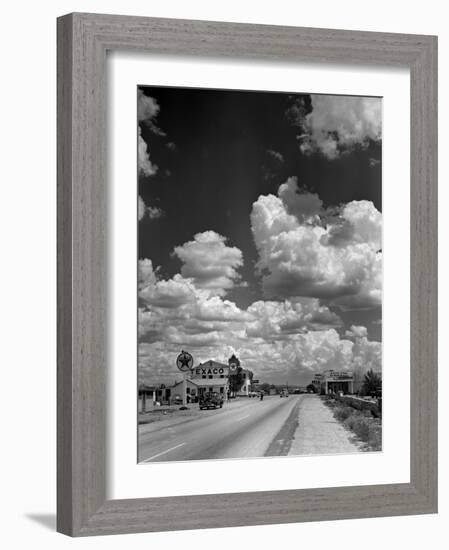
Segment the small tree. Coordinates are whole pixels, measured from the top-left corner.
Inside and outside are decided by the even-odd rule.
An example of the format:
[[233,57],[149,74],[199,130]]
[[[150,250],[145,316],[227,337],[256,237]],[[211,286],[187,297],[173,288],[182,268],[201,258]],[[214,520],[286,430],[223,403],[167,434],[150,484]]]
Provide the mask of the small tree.
[[243,383],[243,370],[240,365],[240,360],[233,354],[228,360],[229,366],[233,365],[237,366],[234,371],[230,371],[229,378],[229,389],[232,395],[239,392]]
[[239,366],[234,370],[236,371],[229,375],[229,386],[231,393],[235,393],[239,391],[240,391],[241,388],[243,383],[243,375],[242,371],[243,369]]
[[371,369],[365,373],[363,385],[363,391],[365,395],[374,396],[378,394],[382,387],[382,382],[381,378]]

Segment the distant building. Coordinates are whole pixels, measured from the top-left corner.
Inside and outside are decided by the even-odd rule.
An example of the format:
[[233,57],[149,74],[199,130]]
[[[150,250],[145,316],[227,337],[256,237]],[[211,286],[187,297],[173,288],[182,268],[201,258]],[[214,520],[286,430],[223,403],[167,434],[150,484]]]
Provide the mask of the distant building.
[[145,410],[149,406],[153,406],[158,403],[160,404],[169,403],[171,398],[171,388],[167,387],[163,384],[157,385],[152,385],[140,384],[138,388],[138,405],[139,411]]
[[348,394],[354,393],[354,377],[352,372],[348,371],[340,371],[328,370],[324,372],[315,374],[312,383],[317,393],[324,394],[329,394],[341,392]]
[[197,384],[192,380],[186,378],[186,379],[175,383],[171,388],[172,396],[171,401],[172,403],[187,404],[197,402],[200,394],[199,388]]

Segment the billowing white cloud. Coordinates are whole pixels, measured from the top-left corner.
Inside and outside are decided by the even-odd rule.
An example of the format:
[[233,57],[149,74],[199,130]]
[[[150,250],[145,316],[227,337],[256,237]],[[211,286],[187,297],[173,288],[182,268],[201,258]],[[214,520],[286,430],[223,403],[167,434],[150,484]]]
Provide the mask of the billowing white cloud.
[[195,301],[196,289],[191,280],[183,278],[181,275],[177,274],[171,279],[158,281],[154,284],[144,285],[140,292],[140,297],[148,304],[155,307],[166,308],[178,308],[184,305]]
[[233,288],[235,284],[240,278],[237,269],[243,265],[243,258],[242,253],[237,247],[230,247],[225,244],[226,238],[213,231],[207,231],[195,235],[193,240],[185,243],[181,246],[175,247],[174,253],[183,263],[181,273],[183,277],[192,279],[197,288],[206,289],[212,293],[223,296],[229,289]]
[[138,200],[138,220],[141,221],[144,217],[146,213],[146,208],[147,208],[142,198],[139,195]]
[[381,215],[370,201],[352,201],[342,208],[339,216],[326,220],[326,212],[320,210],[320,202],[318,196],[305,193],[295,193],[296,181],[292,178],[280,187],[278,197],[272,195],[260,196],[253,206],[251,214],[251,226],[259,258],[257,267],[263,275],[263,288],[267,298],[289,298],[297,296],[306,296],[331,300],[334,305],[350,309],[366,308],[381,304],[382,265],[381,244]]
[[163,210],[157,207],[149,206],[147,208],[147,212],[150,219],[157,219],[161,218],[164,215]]
[[[241,251],[225,245],[225,238],[211,231],[196,235],[193,240],[178,248],[176,254],[184,262],[182,272],[168,279],[162,278],[149,259],[139,261],[139,377],[149,383],[171,383],[179,374],[175,366],[176,357],[181,349],[187,349],[193,354],[196,364],[212,359],[225,362],[232,353],[236,353],[245,367],[254,371],[257,378],[267,381],[295,380],[326,369],[367,371],[367,366],[381,370],[381,344],[368,341],[366,327],[354,326],[341,337],[337,330],[342,328],[342,320],[316,297],[284,297],[283,301],[259,300],[243,309],[223,296],[237,279],[236,269],[242,262]],[[350,244],[335,246],[323,243],[321,239],[327,230],[319,225],[320,215],[303,209],[293,201],[302,224],[296,216],[289,213],[279,197],[260,197],[262,204],[274,201],[276,215],[268,220],[260,219],[265,258],[271,262],[274,258],[289,263],[289,250],[279,249],[279,256],[273,256],[270,243],[273,236],[284,232],[303,235],[305,231],[318,231],[318,239],[301,240],[301,250],[310,240],[316,247],[345,249],[349,246],[355,247],[368,241],[375,249],[379,237],[371,210],[367,208],[365,217],[355,208],[349,208],[346,222],[351,224]],[[216,261],[221,269],[209,271],[209,265]],[[279,264],[269,263],[277,269]]]
[[158,103],[155,98],[145,95],[141,89],[138,89],[137,102],[137,111],[138,121],[153,121],[157,116],[159,112],[160,108]]
[[146,288],[148,286],[152,285],[154,286],[157,280],[156,278],[157,270],[154,269],[152,261],[149,259],[143,259],[139,260],[138,267],[139,290]]
[[288,213],[295,216],[300,222],[310,222],[317,221],[323,205],[317,194],[313,194],[309,192],[301,191],[298,187],[297,177],[290,177],[285,183],[281,184],[278,190],[278,196],[282,201]]
[[[278,339],[286,339],[291,335],[300,334],[307,330],[320,330],[341,326],[341,319],[326,307],[321,305],[317,299],[305,298],[282,302],[266,301],[256,301],[246,309],[241,309],[233,302],[217,295],[208,289],[198,288],[193,279],[183,277],[180,273],[167,280],[163,280],[153,268],[151,260],[139,260],[139,298],[145,306],[140,310],[142,320],[148,329],[157,327],[162,331],[169,327],[192,334],[202,331],[208,333],[215,331],[223,333],[224,339],[228,338],[230,331],[243,337]],[[141,333],[146,332],[142,326]],[[154,327],[150,322],[154,322]]]
[[246,323],[246,334],[250,336],[271,339],[285,339],[287,335],[302,334],[312,329],[323,330],[328,328],[341,326],[341,319],[326,307],[319,304],[319,300],[311,298],[302,298],[294,301],[286,300],[282,302],[272,301],[256,301],[247,308],[248,317]]
[[301,151],[307,153],[320,152],[329,159],[333,159],[357,146],[365,147],[371,141],[379,141],[381,137],[382,115],[380,98],[347,96],[323,95],[311,95],[313,110],[305,116],[303,111],[298,111],[298,118],[294,122],[301,127],[302,134],[298,136]]
[[147,144],[143,138],[141,134],[140,128],[139,127],[138,142],[138,167],[140,173],[146,176],[152,176],[157,173],[158,168],[155,164],[151,162],[150,158]]
[[366,357],[369,343],[359,327],[353,328],[348,336],[341,338],[335,328],[342,325],[338,316],[313,298],[280,301],[257,301],[244,309],[206,289],[198,288],[192,279],[177,274],[169,280],[163,280],[153,268],[151,260],[140,260],[139,265],[139,296],[142,306],[139,310],[139,332],[140,336],[139,361],[141,378],[149,382],[170,382],[171,377],[176,377],[175,358],[181,349],[188,349],[194,356],[196,364],[211,359],[226,361],[232,352],[237,354],[246,368],[253,370],[260,379],[271,381],[278,381],[329,368],[341,370],[353,368],[354,364],[353,349],[361,335],[364,339],[359,352],[359,357]]
[[367,328],[363,326],[360,326],[352,325],[349,330],[345,331],[345,335],[348,339],[352,339],[355,340],[359,338],[366,338],[367,336]]
[[[137,114],[138,122],[146,124],[150,128],[153,133],[160,135],[166,135],[156,126],[155,121],[160,110],[159,105],[155,98],[145,95],[141,89],[138,89],[137,102]],[[158,167],[150,159],[150,153],[148,149],[148,146],[142,135],[140,124],[138,127],[138,161],[139,173],[140,173],[146,176],[152,176],[157,173]]]
[[148,218],[153,220],[158,219],[164,215],[164,213],[161,208],[151,206],[147,206],[141,197],[139,195],[138,200],[138,220],[141,221],[146,215]]
[[353,341],[354,342],[352,356],[351,369],[354,373],[355,380],[363,381],[364,376],[368,370],[372,370],[378,373],[382,373],[382,346],[381,342],[373,341],[368,340],[366,327],[362,326],[351,326],[350,330],[346,332],[345,337]]

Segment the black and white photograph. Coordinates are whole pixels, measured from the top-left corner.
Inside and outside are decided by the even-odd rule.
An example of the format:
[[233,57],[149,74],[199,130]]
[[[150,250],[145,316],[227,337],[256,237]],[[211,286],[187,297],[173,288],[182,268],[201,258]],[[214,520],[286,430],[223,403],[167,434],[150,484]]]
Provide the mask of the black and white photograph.
[[299,93],[142,86],[137,87],[138,359],[137,417],[138,463],[364,453],[382,451],[382,97],[329,95],[306,92]]

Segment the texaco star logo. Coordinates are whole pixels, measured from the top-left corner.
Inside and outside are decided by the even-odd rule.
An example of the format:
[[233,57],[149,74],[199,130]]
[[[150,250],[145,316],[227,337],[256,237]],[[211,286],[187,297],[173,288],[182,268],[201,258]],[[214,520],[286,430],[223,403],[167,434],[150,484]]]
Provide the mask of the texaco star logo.
[[192,369],[193,365],[193,358],[191,354],[182,350],[182,351],[178,356],[176,362],[177,367],[180,371],[185,372],[186,372]]

